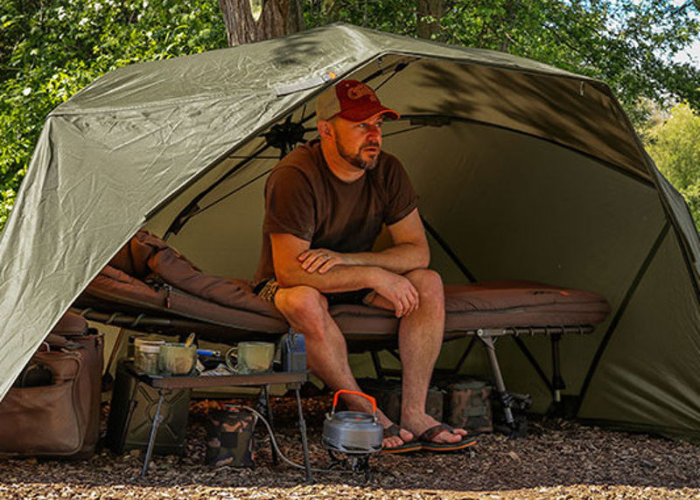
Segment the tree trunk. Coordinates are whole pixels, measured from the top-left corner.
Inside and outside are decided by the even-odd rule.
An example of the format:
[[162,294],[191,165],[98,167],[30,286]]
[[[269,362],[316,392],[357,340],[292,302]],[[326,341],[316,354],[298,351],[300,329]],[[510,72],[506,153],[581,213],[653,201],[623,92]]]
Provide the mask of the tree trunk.
[[264,0],[261,18],[256,22],[253,18],[251,11],[251,0],[219,0],[219,3],[228,35],[229,46],[234,46],[245,43],[255,42],[299,32],[303,29],[302,7],[299,0]]
[[[439,41],[443,39],[443,33],[439,21],[443,15],[443,0],[417,0],[417,35],[422,38],[435,40]],[[432,20],[424,18],[433,18]]]

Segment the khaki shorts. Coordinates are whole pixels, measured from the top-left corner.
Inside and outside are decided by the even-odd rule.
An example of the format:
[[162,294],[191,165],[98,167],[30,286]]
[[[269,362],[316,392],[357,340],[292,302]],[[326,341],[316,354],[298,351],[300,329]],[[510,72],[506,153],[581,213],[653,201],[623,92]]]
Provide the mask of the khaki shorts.
[[[329,305],[337,305],[341,304],[354,305],[370,305],[377,294],[371,289],[365,288],[359,290],[337,293],[323,294],[328,301]],[[266,301],[274,304],[274,297],[279,288],[278,282],[274,278],[262,281],[255,286],[253,292],[261,298]]]

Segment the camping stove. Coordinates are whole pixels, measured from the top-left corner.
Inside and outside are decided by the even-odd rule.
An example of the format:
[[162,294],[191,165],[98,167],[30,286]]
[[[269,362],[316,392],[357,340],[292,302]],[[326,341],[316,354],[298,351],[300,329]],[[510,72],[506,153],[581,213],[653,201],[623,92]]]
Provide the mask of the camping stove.
[[[370,477],[369,456],[382,450],[383,428],[377,417],[377,408],[375,399],[365,394],[356,391],[340,390],[335,393],[331,413],[326,415],[323,428],[322,442],[334,463],[330,467],[341,466],[350,467],[353,471],[363,472],[368,481]],[[335,411],[339,395],[343,393],[354,394],[368,399],[372,404],[373,414],[354,411]]]

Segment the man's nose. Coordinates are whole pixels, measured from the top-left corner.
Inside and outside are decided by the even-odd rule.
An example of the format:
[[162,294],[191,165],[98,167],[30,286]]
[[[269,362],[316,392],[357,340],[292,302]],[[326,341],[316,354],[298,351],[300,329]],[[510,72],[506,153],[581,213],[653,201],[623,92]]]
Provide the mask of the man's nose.
[[367,129],[367,135],[371,137],[381,137],[382,133],[381,125],[376,124],[374,125],[369,125]]

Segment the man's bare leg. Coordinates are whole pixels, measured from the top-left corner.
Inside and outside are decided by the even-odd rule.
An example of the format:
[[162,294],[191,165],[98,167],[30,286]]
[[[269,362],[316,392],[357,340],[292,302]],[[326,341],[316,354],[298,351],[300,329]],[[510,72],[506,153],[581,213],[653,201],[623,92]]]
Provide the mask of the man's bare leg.
[[[305,286],[280,288],[275,295],[275,304],[280,311],[295,330],[304,334],[307,346],[307,367],[334,391],[344,389],[361,392],[348,363],[347,347],[342,333],[328,311],[328,304],[324,296],[314,288]],[[355,396],[344,395],[344,399],[351,410],[371,412],[371,405],[366,399]],[[394,436],[385,438],[383,444],[387,448],[392,448],[414,439],[412,434],[402,429],[398,437]],[[393,424],[382,412],[378,411],[379,421],[385,429]]]
[[[425,413],[425,408],[429,384],[437,358],[441,349],[444,332],[444,290],[440,276],[433,271],[421,269],[404,274],[419,292],[420,300],[419,308],[401,320],[399,331],[399,350],[403,367],[401,425],[417,437],[430,428],[440,423]],[[458,443],[467,432],[462,429],[455,429],[454,434],[446,431],[437,434],[432,440],[437,443]],[[379,295],[371,304],[375,306],[393,309],[391,303]]]

